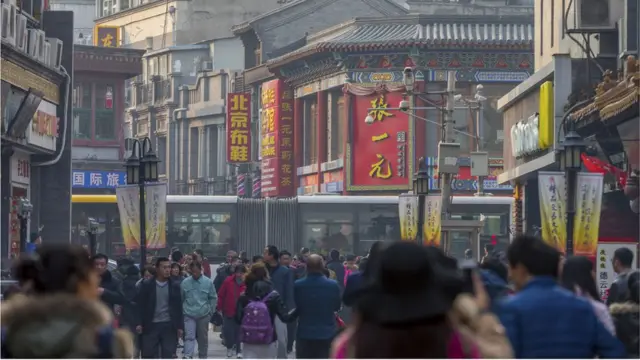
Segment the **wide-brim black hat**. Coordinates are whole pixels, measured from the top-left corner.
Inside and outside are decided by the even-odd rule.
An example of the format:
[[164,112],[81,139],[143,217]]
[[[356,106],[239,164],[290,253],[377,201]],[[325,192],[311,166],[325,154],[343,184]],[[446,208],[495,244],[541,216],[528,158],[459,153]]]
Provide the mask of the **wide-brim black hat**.
[[455,298],[462,288],[462,279],[458,272],[456,260],[448,257],[438,249],[433,247],[424,247],[415,243],[403,242],[398,242],[387,247],[382,253],[373,274],[374,281],[370,282],[363,291],[357,305],[358,309],[366,320],[387,325],[407,323],[445,315],[450,310]]

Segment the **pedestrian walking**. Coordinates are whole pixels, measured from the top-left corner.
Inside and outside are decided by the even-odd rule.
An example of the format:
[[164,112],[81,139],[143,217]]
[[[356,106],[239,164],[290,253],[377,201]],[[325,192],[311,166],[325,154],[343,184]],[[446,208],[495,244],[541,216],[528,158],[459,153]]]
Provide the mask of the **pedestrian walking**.
[[155,264],[155,278],[143,280],[140,285],[138,294],[135,302],[138,307],[139,323],[135,330],[142,335],[142,358],[172,358],[177,351],[178,338],[182,337],[184,328],[183,309],[180,286],[170,281],[170,271],[171,261],[165,257],[158,257]]
[[225,262],[221,263],[218,267],[216,271],[216,276],[214,280],[214,285],[217,291],[219,291],[224,281],[228,276],[232,275],[231,266],[234,265],[239,261],[236,252],[232,250],[229,250],[226,255]]
[[[270,245],[263,250],[263,256],[273,287],[281,297],[288,309],[293,309],[295,305],[293,293],[294,284],[293,277],[291,270],[279,264],[280,253],[276,246]],[[277,354],[279,359],[287,359],[288,327],[279,318],[275,318],[275,323],[278,341]]]
[[482,280],[484,287],[490,298],[490,303],[492,307],[498,306],[500,300],[512,292],[508,285],[508,269],[497,256],[489,256],[484,258],[479,267],[479,275]]
[[512,345],[516,358],[593,358],[597,356],[601,358],[620,358],[626,356],[626,352],[621,342],[612,335],[598,319],[591,304],[585,299],[578,297],[558,284],[558,266],[560,259],[559,252],[538,238],[527,236],[517,236],[506,250],[510,276],[517,292],[505,299],[496,310]]
[[227,358],[233,357],[242,358],[242,351],[239,339],[239,326],[235,319],[236,309],[239,298],[244,293],[246,288],[244,277],[247,270],[243,264],[237,264],[234,270],[234,274],[225,280],[218,294],[218,298],[217,309],[222,313],[223,319],[222,332],[225,339],[225,346],[227,349]]
[[182,281],[181,288],[183,302],[184,324],[185,336],[183,358],[193,358],[194,349],[196,341],[198,345],[198,354],[201,359],[207,358],[208,350],[208,339],[209,321],[215,311],[217,303],[217,294],[210,278],[206,277],[203,273],[202,264],[195,260],[190,266],[192,275]]
[[335,273],[335,278],[341,291],[344,291],[345,277],[345,267],[342,260],[340,262],[340,253],[337,249],[332,249],[329,255],[329,259],[326,264],[327,269]]
[[200,249],[195,249],[193,255],[193,259],[201,264],[203,272],[204,275],[209,278],[213,280],[210,263],[209,263],[207,258],[204,255],[203,251]]
[[[292,266],[293,258],[291,253],[285,249],[280,252],[280,257],[279,261],[281,266],[283,266],[287,268],[291,271],[293,275],[294,281],[297,280],[295,274],[296,269]],[[296,321],[293,321],[287,324],[287,354],[290,354],[293,350],[293,346],[295,341],[296,325]]]
[[124,298],[120,290],[120,283],[112,274],[108,269],[107,266],[109,258],[104,254],[97,254],[92,257],[93,264],[97,272],[100,276],[100,286],[98,290],[101,296],[101,300],[114,312],[116,305],[122,305],[124,302]]
[[614,321],[617,336],[623,343],[628,353],[628,358],[640,359],[640,296],[639,292],[640,288],[640,274],[636,271],[629,274],[627,287],[629,291],[629,296],[628,300],[622,303],[615,303],[610,306],[610,311]]
[[275,289],[270,280],[269,273],[264,263],[257,263],[252,265],[249,273],[245,278],[246,292],[239,298],[236,310],[236,320],[240,325],[240,340],[242,344],[243,356],[252,359],[274,359],[278,357],[279,334],[276,330],[276,317],[283,323],[291,322],[293,318],[279,293]]
[[100,277],[92,261],[84,248],[78,245],[62,244],[43,244],[35,250],[34,256],[22,257],[15,266],[14,274],[19,282],[24,285],[22,294],[16,294],[7,301],[3,302],[0,316],[2,320],[2,358],[131,358],[135,352],[131,333],[125,329],[116,329],[112,328],[113,314],[99,298],[99,287]]
[[182,266],[178,263],[176,262],[172,262],[171,265],[171,273],[170,277],[172,281],[176,282],[180,285],[184,279],[188,277],[184,275]]
[[605,327],[610,332],[615,336],[615,327],[607,305],[603,303],[596,287],[595,270],[593,264],[588,258],[581,256],[568,257],[564,262],[560,279],[560,284],[566,289],[583,298],[587,299],[592,306],[595,313],[599,320]]
[[340,288],[335,280],[328,279],[323,273],[323,259],[318,255],[311,255],[307,260],[307,276],[296,281],[294,287],[294,298],[296,306],[296,312],[298,323],[296,337],[296,358],[325,359],[329,357],[331,342],[337,332],[336,314],[341,308]]
[[615,250],[612,262],[614,271],[617,275],[617,277],[610,287],[606,303],[610,305],[617,302],[625,302],[628,297],[628,278],[627,280],[628,275],[632,270],[632,266],[634,258],[633,252],[629,249],[624,247]]

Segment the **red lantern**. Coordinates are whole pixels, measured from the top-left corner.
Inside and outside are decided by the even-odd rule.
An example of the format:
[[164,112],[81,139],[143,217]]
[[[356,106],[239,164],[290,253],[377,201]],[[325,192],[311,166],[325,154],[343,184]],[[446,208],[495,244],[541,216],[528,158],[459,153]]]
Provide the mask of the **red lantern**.
[[106,89],[105,98],[105,108],[108,109],[112,109],[113,107],[113,92],[111,87],[107,87]]

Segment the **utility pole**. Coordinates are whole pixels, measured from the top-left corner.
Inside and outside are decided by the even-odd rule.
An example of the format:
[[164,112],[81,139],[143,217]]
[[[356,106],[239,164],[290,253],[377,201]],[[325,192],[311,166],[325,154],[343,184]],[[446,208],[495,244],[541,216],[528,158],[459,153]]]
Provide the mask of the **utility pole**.
[[[441,143],[449,144],[450,143],[455,143],[453,133],[455,122],[453,115],[455,104],[455,86],[456,80],[454,71],[448,71],[447,76],[447,82],[446,105],[443,116],[442,133],[442,138]],[[450,173],[441,172],[440,177],[441,199],[441,205],[442,219],[445,220],[449,219],[449,209],[452,195],[451,182],[452,177]]]

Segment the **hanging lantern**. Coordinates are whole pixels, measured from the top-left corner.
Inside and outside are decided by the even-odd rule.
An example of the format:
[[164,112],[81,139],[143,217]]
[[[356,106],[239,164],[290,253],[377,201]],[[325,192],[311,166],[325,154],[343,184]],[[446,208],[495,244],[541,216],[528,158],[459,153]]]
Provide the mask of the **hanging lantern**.
[[108,86],[106,89],[105,98],[105,109],[112,109],[113,107],[113,94],[112,87]]

